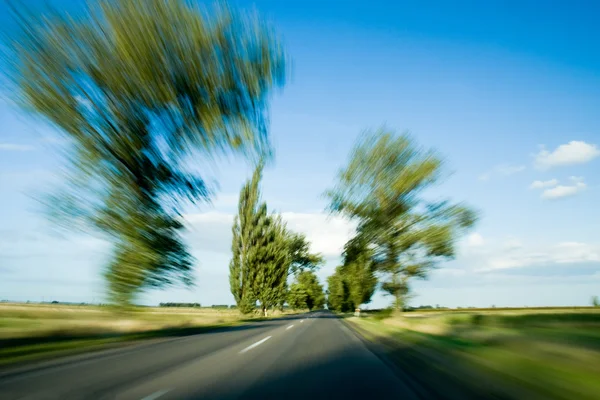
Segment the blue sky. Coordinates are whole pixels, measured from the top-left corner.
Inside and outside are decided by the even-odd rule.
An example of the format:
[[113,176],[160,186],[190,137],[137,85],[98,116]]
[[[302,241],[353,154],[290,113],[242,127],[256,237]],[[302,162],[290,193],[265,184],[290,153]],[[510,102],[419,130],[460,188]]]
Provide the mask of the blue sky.
[[[414,304],[436,304],[455,306],[585,305],[600,292],[599,184],[600,156],[600,51],[600,28],[593,17],[600,11],[596,2],[545,2],[542,9],[539,1],[430,1],[426,2],[382,1],[234,1],[244,7],[254,7],[273,22],[282,35],[294,63],[290,82],[271,102],[271,129],[277,162],[264,173],[263,194],[268,203],[283,214],[291,226],[308,234],[316,250],[326,253],[328,264],[318,273],[322,281],[332,272],[351,227],[342,220],[326,218],[321,193],[332,184],[337,169],[345,163],[350,149],[362,130],[385,124],[400,131],[409,130],[421,144],[435,148],[445,156],[451,176],[430,194],[467,202],[481,211],[483,217],[473,232],[460,243],[458,258],[441,266],[428,281],[416,283]],[[99,275],[108,250],[104,242],[85,236],[58,237],[40,213],[35,195],[55,183],[60,161],[52,129],[4,101],[0,105],[0,297],[19,300],[101,301],[103,291]],[[150,304],[162,301],[198,301],[204,304],[233,303],[228,287],[230,226],[239,188],[250,173],[247,163],[220,162],[213,173],[220,183],[220,192],[213,205],[186,210],[190,230],[187,237],[198,262],[197,287],[192,290],[174,289],[145,293],[139,301]],[[53,0],[49,3],[76,13],[81,7],[74,2]],[[0,25],[5,34],[15,28],[0,9]],[[371,307],[386,305],[390,300],[378,293]],[[34,8],[43,2],[29,1]]]

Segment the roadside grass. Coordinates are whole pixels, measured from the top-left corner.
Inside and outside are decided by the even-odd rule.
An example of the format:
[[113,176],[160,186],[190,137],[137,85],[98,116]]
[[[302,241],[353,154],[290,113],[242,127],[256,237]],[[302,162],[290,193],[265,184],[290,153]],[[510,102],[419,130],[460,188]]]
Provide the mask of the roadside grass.
[[392,342],[395,347],[419,349],[424,357],[428,355],[445,357],[449,371],[458,360],[472,370],[513,388],[513,392],[522,392],[521,398],[567,399],[597,399],[600,390],[600,309],[575,309],[552,312],[542,312],[531,310],[523,310],[472,312],[406,313],[400,317],[386,312],[372,313],[360,318],[351,317],[347,319],[370,334],[369,340]]
[[6,367],[10,365],[103,349],[145,340],[192,335],[215,329],[229,327],[259,321],[293,313],[291,311],[275,312],[267,318],[257,315],[242,315],[237,310],[209,308],[175,308],[141,307],[119,312],[107,307],[80,305],[1,303],[0,308],[0,367]]

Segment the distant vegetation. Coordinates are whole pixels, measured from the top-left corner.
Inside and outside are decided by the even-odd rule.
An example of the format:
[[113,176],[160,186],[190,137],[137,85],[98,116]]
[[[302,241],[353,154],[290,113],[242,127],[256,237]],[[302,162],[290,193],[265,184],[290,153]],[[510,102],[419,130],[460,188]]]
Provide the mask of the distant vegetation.
[[200,303],[173,303],[167,302],[169,303],[161,303],[160,302],[159,307],[187,307],[192,308],[197,307],[197,308],[201,307]]

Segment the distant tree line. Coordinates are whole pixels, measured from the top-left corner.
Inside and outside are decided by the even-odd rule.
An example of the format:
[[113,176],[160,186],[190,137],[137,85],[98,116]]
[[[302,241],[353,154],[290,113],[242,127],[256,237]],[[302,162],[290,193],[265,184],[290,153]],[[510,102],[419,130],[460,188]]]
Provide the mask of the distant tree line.
[[201,303],[179,303],[171,302],[167,302],[165,303],[161,303],[160,302],[159,307],[180,307],[193,308],[197,308],[201,307]]

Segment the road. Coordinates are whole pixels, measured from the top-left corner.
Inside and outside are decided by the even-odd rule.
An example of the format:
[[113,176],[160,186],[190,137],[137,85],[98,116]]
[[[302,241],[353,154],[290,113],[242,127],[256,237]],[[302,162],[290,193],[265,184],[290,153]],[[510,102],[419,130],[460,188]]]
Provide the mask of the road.
[[[53,365],[41,364],[0,374],[0,399],[5,400],[95,399],[102,400],[236,399],[345,399],[450,399],[454,400],[487,399],[509,399],[478,379],[457,379],[443,373],[444,369],[440,363],[409,355],[406,351],[399,349],[396,362],[392,363],[384,356],[379,357],[372,352],[374,345],[368,345],[343,322],[327,311],[309,313],[215,330],[197,335],[160,341],[57,360]],[[457,361],[445,369],[460,367]]]
[[361,340],[341,321],[325,311],[277,319],[146,345],[97,354],[60,365],[0,376],[0,399],[66,399],[164,400],[173,399],[328,399],[337,398],[354,399],[379,398],[410,399],[417,398],[402,380],[365,346]]

